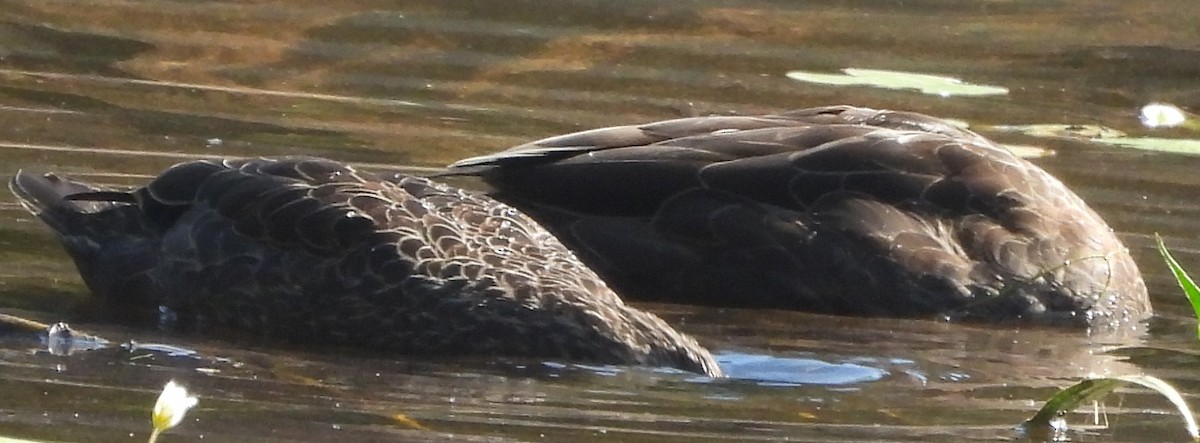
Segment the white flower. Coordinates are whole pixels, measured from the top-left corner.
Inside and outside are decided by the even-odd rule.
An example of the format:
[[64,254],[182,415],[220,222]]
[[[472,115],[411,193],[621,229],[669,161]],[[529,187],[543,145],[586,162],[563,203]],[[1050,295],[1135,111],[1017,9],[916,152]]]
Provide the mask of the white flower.
[[1179,108],[1173,105],[1164,103],[1151,103],[1141,108],[1140,120],[1144,126],[1151,128],[1168,128],[1178,126],[1186,121],[1186,113]]
[[152,418],[152,424],[154,428],[154,435],[176,426],[182,421],[188,410],[198,404],[198,399],[190,395],[184,387],[171,380],[166,384],[153,409]]

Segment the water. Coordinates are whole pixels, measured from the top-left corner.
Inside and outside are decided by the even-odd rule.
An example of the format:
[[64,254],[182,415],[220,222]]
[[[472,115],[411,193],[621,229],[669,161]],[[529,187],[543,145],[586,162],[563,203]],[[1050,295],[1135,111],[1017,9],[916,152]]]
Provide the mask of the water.
[[[752,1],[457,1],[399,2],[38,0],[0,3],[0,171],[53,170],[108,184],[134,184],[180,160],[208,156],[311,154],[368,165],[402,165],[418,171],[541,137],[599,126],[714,113],[759,113],[834,103],[919,111],[963,120],[1002,142],[1050,147],[1056,155],[1036,160],[1082,195],[1120,232],[1147,275],[1157,311],[1146,333],[1089,338],[1071,332],[660,305],[648,306],[716,351],[731,380],[718,380],[651,368],[589,367],[562,362],[423,359],[258,342],[241,337],[197,338],[122,327],[97,314],[68,259],[45,229],[3,195],[0,207],[0,311],[50,321],[63,319],[113,342],[108,348],[53,356],[36,337],[5,336],[0,342],[0,435],[68,441],[144,441],[150,407],[161,385],[174,377],[201,397],[200,406],[165,441],[829,441],[952,441],[1025,439],[1016,429],[1052,393],[1086,375],[1150,374],[1170,380],[1194,402],[1200,390],[1193,320],[1153,248],[1153,232],[1161,233],[1186,268],[1200,269],[1198,157],[1135,150],[1068,139],[1037,138],[988,127],[1043,123],[1101,125],[1136,135],[1196,138],[1183,130],[1149,132],[1137,123],[1136,108],[1154,100],[1200,109],[1200,8],[1193,0],[1024,2],[1003,0],[794,2]],[[1089,427],[1091,413],[1070,415],[1073,441],[1185,441],[1182,422],[1161,398],[1137,389],[1105,400],[1107,427]],[[846,67],[942,74],[1011,90],[1001,97],[942,97],[909,91],[805,84],[785,77],[790,70],[836,72]]]

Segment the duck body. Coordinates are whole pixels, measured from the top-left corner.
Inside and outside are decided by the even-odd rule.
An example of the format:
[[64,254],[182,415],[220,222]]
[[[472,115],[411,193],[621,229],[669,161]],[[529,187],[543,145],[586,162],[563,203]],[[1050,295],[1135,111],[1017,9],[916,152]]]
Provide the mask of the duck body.
[[654,315],[629,307],[546,230],[512,208],[487,197],[425,179],[396,173],[374,174],[315,157],[191,162],[172,167],[144,187],[128,192],[105,190],[49,174],[18,173],[10,185],[23,204],[57,232],[91,291],[108,300],[153,310],[161,305],[197,323],[240,329],[293,341],[362,346],[414,354],[471,354],[524,356],[604,363],[668,366],[716,376],[721,372],[707,350]]
[[463,160],[451,166],[449,174],[478,175],[494,188],[493,196],[523,210],[547,226],[626,298],[753,308],[779,308],[849,315],[962,318],[1000,322],[1026,322],[1097,326],[1140,320],[1152,313],[1145,285],[1133,259],[1109,226],[1075,194],[1042,169],[974,133],[926,115],[841,106],[797,110],[777,115],[699,117],[593,130],[544,139],[495,154]]

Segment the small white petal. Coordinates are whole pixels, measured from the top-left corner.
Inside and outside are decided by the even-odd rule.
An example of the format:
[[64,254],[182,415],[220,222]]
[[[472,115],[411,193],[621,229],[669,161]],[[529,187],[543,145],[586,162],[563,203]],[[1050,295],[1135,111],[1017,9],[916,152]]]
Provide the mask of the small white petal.
[[1145,106],[1141,109],[1140,120],[1144,126],[1151,128],[1168,128],[1178,126],[1186,121],[1186,113],[1182,110],[1174,105],[1163,103],[1152,103]]
[[171,380],[165,386],[154,407],[152,415],[152,424],[156,430],[162,431],[176,426],[182,421],[188,410],[198,404],[198,399],[190,395],[184,387]]

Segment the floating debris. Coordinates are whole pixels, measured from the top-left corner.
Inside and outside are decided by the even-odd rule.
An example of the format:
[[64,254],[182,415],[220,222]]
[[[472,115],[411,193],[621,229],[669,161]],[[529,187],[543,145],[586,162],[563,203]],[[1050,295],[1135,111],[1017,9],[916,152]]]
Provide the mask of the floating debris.
[[998,86],[973,84],[951,77],[909,72],[871,69],[845,68],[842,74],[833,74],[804,71],[792,71],[785,74],[790,79],[812,83],[843,86],[850,85],[871,86],[888,89],[915,89],[922,93],[944,97],[957,96],[972,96],[1005,95],[1009,92],[1008,88]]

